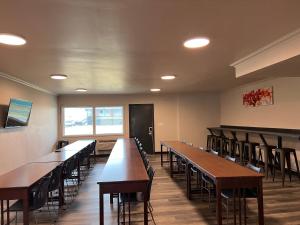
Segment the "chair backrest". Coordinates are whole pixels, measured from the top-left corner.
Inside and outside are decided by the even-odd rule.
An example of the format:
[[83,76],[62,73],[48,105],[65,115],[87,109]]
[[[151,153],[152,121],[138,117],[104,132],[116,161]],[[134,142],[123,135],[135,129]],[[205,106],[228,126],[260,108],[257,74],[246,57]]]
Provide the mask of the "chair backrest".
[[193,143],[187,143],[187,145],[192,146],[193,146]]
[[233,162],[237,162],[236,158],[232,157],[231,157],[227,155],[225,158],[225,159]]
[[59,140],[57,143],[56,149],[58,149],[62,148],[70,143],[68,142],[70,141],[63,140]]
[[210,153],[211,153],[215,155],[218,155],[218,152],[213,150],[212,148],[210,151]]
[[77,156],[73,156],[72,158],[68,159],[69,160],[65,163],[64,172],[65,177],[70,177],[72,175],[72,171],[76,169],[77,169]]
[[146,200],[148,201],[150,200],[152,185],[155,172],[153,168],[151,167],[153,166],[149,166],[147,171],[149,178],[148,186],[147,189],[147,193]]
[[263,168],[257,167],[254,165],[250,163],[249,163],[245,166],[248,168],[258,173],[263,173]]
[[63,165],[59,165],[61,166],[57,166],[52,172],[49,185],[49,192],[59,189],[59,186],[61,178],[63,167]]
[[48,189],[51,177],[43,177],[32,189],[31,193],[30,194],[30,209],[33,210],[39,209],[44,206],[48,199]]

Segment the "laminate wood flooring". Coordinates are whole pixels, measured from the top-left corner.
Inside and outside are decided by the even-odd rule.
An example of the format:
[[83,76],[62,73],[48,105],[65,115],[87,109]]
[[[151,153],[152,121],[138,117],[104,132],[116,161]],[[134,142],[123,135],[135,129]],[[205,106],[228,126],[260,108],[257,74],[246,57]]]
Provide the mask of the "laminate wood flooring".
[[[203,199],[196,195],[194,200],[187,200],[185,192],[185,180],[183,176],[177,174],[172,180],[169,175],[169,169],[167,165],[162,168],[160,165],[160,157],[157,155],[151,157],[151,163],[156,171],[152,189],[151,202],[154,209],[154,217],[157,225],[212,225],[216,224],[216,218],[214,209],[208,207],[207,195],[203,195]],[[298,178],[294,177],[291,183],[287,179],[285,188],[281,188],[281,180],[279,175],[274,183],[272,179],[264,180],[264,195],[265,225],[300,225],[300,182]],[[97,163],[81,186],[78,195],[67,209],[62,212],[56,224],[61,225],[99,225],[98,187],[97,182],[107,159],[98,159]],[[104,212],[106,225],[112,225],[117,224],[117,204],[115,199],[113,206],[109,204],[109,196],[105,195],[105,210]],[[256,199],[248,200],[248,215],[247,224],[253,225],[257,223],[257,214]],[[37,216],[41,224],[47,224],[50,217],[46,214],[42,214]],[[224,216],[224,224],[232,224],[232,219],[226,220],[226,212],[224,208],[223,214]],[[141,209],[138,208],[133,210],[135,213]],[[140,220],[138,213],[135,219]],[[144,224],[142,223],[131,223],[134,224]],[[154,224],[150,221],[149,224]]]

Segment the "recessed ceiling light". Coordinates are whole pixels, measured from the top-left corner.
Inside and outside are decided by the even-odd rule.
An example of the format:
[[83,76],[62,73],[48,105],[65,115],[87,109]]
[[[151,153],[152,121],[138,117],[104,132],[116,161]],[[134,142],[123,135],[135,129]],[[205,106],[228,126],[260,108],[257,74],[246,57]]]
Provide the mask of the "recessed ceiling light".
[[176,76],[174,75],[165,75],[160,77],[162,78],[160,79],[165,80],[172,80],[176,78]]
[[67,79],[67,75],[61,74],[52,74],[50,77],[52,78],[50,79],[61,80]]
[[197,37],[199,38],[195,38],[187,40],[184,42],[184,46],[187,48],[198,48],[203,47],[209,44],[210,42],[211,41],[207,38],[201,37]]
[[22,37],[11,34],[0,34],[0,44],[10,45],[14,45],[17,46],[26,44],[26,40],[23,38]]
[[87,89],[83,88],[77,88],[76,91],[79,92],[87,92]]
[[152,92],[160,92],[162,90],[158,88],[153,88],[149,90]]

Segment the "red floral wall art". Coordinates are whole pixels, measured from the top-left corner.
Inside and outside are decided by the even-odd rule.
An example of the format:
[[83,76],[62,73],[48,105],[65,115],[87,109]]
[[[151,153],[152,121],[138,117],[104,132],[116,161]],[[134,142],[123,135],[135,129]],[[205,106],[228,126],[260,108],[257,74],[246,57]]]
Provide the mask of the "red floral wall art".
[[269,88],[261,88],[254,90],[251,91],[247,93],[243,94],[243,105],[253,107],[261,106],[266,105],[272,105],[273,103],[273,88],[271,87],[267,87]]

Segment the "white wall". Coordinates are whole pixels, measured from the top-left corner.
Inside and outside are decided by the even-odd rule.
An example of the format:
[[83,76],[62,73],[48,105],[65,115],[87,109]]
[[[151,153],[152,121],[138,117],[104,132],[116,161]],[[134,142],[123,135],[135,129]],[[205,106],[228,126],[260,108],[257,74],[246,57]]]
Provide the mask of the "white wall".
[[30,161],[40,156],[52,151],[54,145],[57,139],[57,102],[56,97],[30,88],[3,78],[0,78],[0,88],[1,92],[0,99],[0,105],[7,107],[11,98],[17,98],[29,100],[33,102],[33,107],[28,127],[18,128],[12,128],[8,129],[0,128],[0,175],[6,172]]

